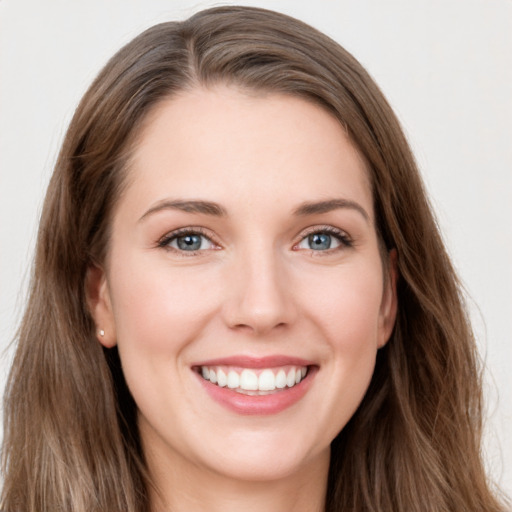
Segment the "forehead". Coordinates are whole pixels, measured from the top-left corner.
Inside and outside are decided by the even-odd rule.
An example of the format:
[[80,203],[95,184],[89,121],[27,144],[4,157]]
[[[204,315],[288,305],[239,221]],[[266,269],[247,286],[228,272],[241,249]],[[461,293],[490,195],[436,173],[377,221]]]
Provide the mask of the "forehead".
[[128,182],[137,188],[139,197],[146,194],[148,200],[163,199],[165,195],[191,197],[205,194],[214,196],[215,201],[228,202],[236,197],[252,201],[279,198],[298,201],[327,198],[334,195],[349,195],[362,202],[372,216],[372,202],[369,175],[365,161],[349,139],[340,122],[323,108],[302,98],[277,93],[267,94],[254,93],[227,86],[218,86],[210,89],[200,88],[187,91],[159,103],[146,118],[130,161]]

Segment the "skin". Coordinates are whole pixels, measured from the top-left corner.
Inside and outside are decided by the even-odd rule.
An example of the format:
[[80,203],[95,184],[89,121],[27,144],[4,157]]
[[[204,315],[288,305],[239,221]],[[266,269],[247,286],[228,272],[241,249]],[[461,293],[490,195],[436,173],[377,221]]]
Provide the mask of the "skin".
[[[228,86],[207,89],[193,89],[160,104],[146,120],[128,171],[128,185],[115,208],[108,258],[103,268],[89,269],[89,302],[97,326],[106,333],[98,339],[107,347],[118,345],[126,380],[139,409],[139,429],[148,465],[158,490],[153,497],[153,511],[223,510],[310,511],[323,510],[331,440],[341,431],[360,403],[372,377],[377,350],[388,341],[396,316],[395,271],[390,257],[381,258],[375,224],[367,167],[337,120],[318,106],[292,96],[253,94]],[[199,361],[236,355],[265,356],[279,354],[312,360],[317,370],[305,395],[297,403],[274,415],[242,415],[230,410],[211,399],[192,368]],[[192,227],[202,229],[201,250],[181,251],[172,232]],[[163,206],[166,201],[210,201],[222,208],[223,216]],[[296,213],[302,205],[335,199],[349,201],[322,211]],[[331,249],[313,249],[307,236],[313,232],[330,235]],[[340,241],[325,229],[340,231]]]

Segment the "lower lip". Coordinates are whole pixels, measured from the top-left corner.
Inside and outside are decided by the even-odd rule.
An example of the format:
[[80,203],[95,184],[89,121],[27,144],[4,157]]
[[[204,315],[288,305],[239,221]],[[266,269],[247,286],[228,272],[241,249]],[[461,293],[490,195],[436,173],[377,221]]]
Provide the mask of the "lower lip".
[[244,395],[229,388],[224,387],[220,387],[204,379],[202,376],[195,372],[200,382],[211,398],[225,407],[239,414],[246,415],[267,415],[276,414],[290,407],[298,402],[307,392],[311,385],[317,369],[316,367],[310,367],[306,376],[300,383],[290,388],[284,389],[271,394],[259,396]]

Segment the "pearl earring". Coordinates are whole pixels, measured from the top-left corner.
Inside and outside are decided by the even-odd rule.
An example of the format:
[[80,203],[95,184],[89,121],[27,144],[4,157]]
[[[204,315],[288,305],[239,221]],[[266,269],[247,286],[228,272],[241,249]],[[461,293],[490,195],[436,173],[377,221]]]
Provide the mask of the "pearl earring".
[[105,334],[105,331],[102,329],[99,330],[99,334],[102,338]]

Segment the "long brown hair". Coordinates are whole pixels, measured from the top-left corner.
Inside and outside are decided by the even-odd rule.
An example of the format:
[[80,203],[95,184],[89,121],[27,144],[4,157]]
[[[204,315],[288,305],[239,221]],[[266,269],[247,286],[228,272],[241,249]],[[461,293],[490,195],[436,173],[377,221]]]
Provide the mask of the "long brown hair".
[[140,512],[149,510],[149,480],[136,426],[136,407],[124,381],[116,349],[106,350],[96,341],[94,325],[86,306],[85,277],[89,265],[103,262],[108,247],[111,213],[123,187],[124,171],[144,119],[156,104],[184,89],[223,82],[254,90],[291,94],[315,102],[337,117],[367,162],[371,176],[379,236],[387,249],[395,248],[398,254],[398,317],[392,339],[379,351],[373,380],[356,414],[332,443],[326,510],[403,512],[502,511],[485,476],[480,453],[482,411],[480,377],[476,349],[455,273],[447,257],[412,154],[395,116],[380,91],[359,63],[337,43],[305,24],[284,15],[256,8],[224,7],[203,11],[183,22],[166,23],[150,28],[119,51],[106,65],[83,98],[70,125],[49,186],[42,215],[28,303],[18,336],[18,346],[6,390],[3,459],[4,483],[1,508],[7,512]]

